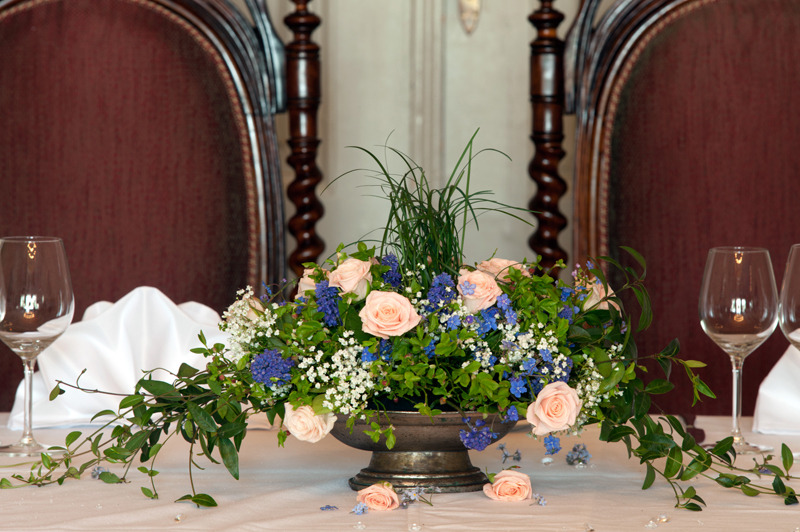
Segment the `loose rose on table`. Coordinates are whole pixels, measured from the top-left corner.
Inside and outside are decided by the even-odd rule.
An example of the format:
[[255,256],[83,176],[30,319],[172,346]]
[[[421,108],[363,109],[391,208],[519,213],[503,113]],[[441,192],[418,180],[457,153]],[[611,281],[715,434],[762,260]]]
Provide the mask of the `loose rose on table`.
[[399,507],[399,498],[391,483],[386,482],[379,483],[358,491],[357,501],[366,505],[370,510],[383,511],[393,510]]
[[419,324],[421,319],[408,299],[402,295],[392,292],[373,291],[367,296],[365,306],[359,313],[364,331],[375,336],[385,339],[396,336],[400,336],[414,328]]
[[461,295],[463,303],[469,312],[473,314],[493,306],[502,292],[494,278],[494,276],[483,271],[477,270],[472,271],[465,269],[460,269],[459,274],[457,290]]
[[370,273],[371,261],[364,261],[353,258],[348,258],[328,274],[329,286],[334,287],[339,287],[344,294],[349,293],[356,294],[358,301],[366,297],[369,284],[372,280],[372,274]]
[[331,431],[337,418],[336,414],[330,413],[316,415],[312,407],[308,406],[301,406],[295,410],[288,401],[285,405],[285,414],[282,422],[293,436],[300,440],[315,443],[319,441]]
[[545,386],[538,395],[535,402],[530,405],[527,410],[527,421],[534,426],[533,433],[539,437],[554,432],[566,429],[575,424],[578,415],[582,406],[582,402],[578,397],[577,392],[562,381],[556,381]]
[[492,483],[483,485],[484,493],[490,498],[494,500],[509,501],[518,501],[532,498],[532,489],[530,479],[528,475],[514,470],[504,470],[495,475]]

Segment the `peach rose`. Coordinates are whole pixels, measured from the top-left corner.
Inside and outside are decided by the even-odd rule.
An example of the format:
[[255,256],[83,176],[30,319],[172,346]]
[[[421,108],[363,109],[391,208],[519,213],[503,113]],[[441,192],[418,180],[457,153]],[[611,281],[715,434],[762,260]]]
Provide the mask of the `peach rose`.
[[479,270],[471,271],[462,268],[459,273],[458,284],[457,289],[461,295],[462,301],[469,312],[473,314],[483,309],[490,307],[495,304],[497,297],[503,294],[492,275]]
[[329,282],[329,286],[341,288],[343,293],[355,293],[359,301],[366,296],[369,284],[372,280],[372,276],[370,272],[371,263],[352,258],[348,258],[328,275]]
[[357,502],[363,503],[371,510],[382,511],[393,510],[399,507],[399,498],[391,483],[390,482],[379,483],[358,491]]
[[538,436],[546,435],[552,432],[566,429],[575,424],[579,412],[582,406],[582,402],[578,397],[576,391],[563,382],[557,381],[547,385],[540,391],[535,402],[528,406],[526,419],[534,426],[533,433]]
[[490,484],[484,484],[483,489],[485,494],[490,498],[494,500],[511,501],[518,501],[532,498],[532,489],[530,479],[528,475],[514,470],[504,470],[494,476],[494,482]]
[[316,282],[309,276],[316,271],[313,269],[304,269],[304,273],[298,282],[297,289],[298,287],[296,298],[299,297],[305,296],[307,291],[313,292],[316,287]]
[[315,415],[313,408],[309,406],[301,406],[295,410],[288,401],[285,405],[285,414],[283,418],[283,424],[286,426],[290,433],[300,440],[315,443],[319,441],[331,431],[337,418],[336,414],[330,413]]
[[416,327],[421,319],[407,298],[394,292],[373,291],[367,296],[365,307],[360,311],[359,316],[362,321],[362,327],[365,332],[384,339],[394,336],[399,336]]
[[[584,302],[584,309],[588,310],[597,305],[596,309],[608,310],[609,306],[609,301],[600,301],[608,295],[609,297],[614,295],[614,291],[609,287],[609,291],[607,295],[602,282],[596,281],[592,281],[591,287],[592,291]],[[615,303],[611,302],[612,307],[613,306],[619,311],[619,306]]]
[[255,298],[247,298],[242,300],[248,306],[248,310],[247,317],[251,322],[256,322],[261,318],[256,314],[255,310],[264,313],[264,307],[259,299]]
[[518,262],[499,258],[494,258],[482,262],[477,265],[477,269],[493,276],[494,278],[506,281],[509,280],[509,269],[514,268],[520,270],[524,276],[530,276],[528,269]]

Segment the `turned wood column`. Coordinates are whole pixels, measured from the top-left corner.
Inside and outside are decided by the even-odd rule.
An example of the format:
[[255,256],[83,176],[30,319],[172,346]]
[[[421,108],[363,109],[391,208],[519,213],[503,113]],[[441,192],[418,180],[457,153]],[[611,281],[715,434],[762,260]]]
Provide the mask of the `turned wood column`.
[[320,142],[317,131],[317,113],[321,97],[319,46],[311,40],[311,34],[321,23],[321,18],[307,10],[308,0],[293,0],[296,11],[285,18],[285,23],[293,31],[293,41],[286,46],[287,74],[287,88],[291,154],[287,160],[294,170],[295,178],[288,188],[288,196],[296,208],[296,212],[290,219],[288,225],[290,233],[297,239],[297,247],[289,256],[288,265],[298,277],[303,273],[302,263],[315,262],[324,249],[324,242],[316,233],[316,223],[323,215],[323,207],[314,190],[323,177],[315,161]]
[[562,114],[564,105],[564,42],[557,37],[557,29],[565,16],[551,7],[554,0],[541,0],[541,7],[529,16],[529,20],[537,30],[537,37],[531,44],[530,94],[532,106],[533,120],[531,139],[535,146],[535,155],[528,167],[529,175],[537,183],[537,192],[528,204],[538,221],[538,227],[527,243],[541,258],[541,264],[546,267],[552,267],[558,259],[567,260],[567,254],[557,243],[558,233],[566,227],[566,219],[559,209],[558,203],[566,190],[566,183],[558,173],[558,162],[566,155],[562,148],[563,134]]

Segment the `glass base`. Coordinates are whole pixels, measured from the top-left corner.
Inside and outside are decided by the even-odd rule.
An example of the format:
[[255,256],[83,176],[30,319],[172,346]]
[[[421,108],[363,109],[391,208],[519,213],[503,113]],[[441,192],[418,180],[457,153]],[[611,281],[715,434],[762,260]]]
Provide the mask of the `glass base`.
[[39,443],[35,441],[29,442],[25,442],[21,441],[11,445],[0,446],[0,457],[37,457],[44,453],[51,455],[59,455],[63,453],[63,450],[48,450],[49,448],[54,446]]
[[766,445],[754,444],[745,441],[741,441],[743,442],[734,444],[733,449],[736,451],[737,455],[746,454],[757,454],[774,451],[774,447]]

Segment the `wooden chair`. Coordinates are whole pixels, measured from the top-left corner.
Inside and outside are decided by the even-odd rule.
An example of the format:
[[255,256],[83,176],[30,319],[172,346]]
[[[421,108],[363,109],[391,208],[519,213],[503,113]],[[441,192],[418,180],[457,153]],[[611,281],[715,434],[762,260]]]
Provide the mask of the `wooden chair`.
[[[532,240],[533,248],[551,262],[565,255],[554,239],[566,223],[556,205],[566,186],[556,170],[562,151],[562,112],[577,114],[574,189],[574,250],[569,262],[584,262],[587,256],[609,255],[618,259],[621,245],[632,246],[646,257],[655,320],[652,328],[636,337],[640,355],[657,352],[676,336],[681,342],[682,356],[707,362],[701,374],[720,399],[704,401],[695,411],[702,414],[730,413],[730,368],[726,355],[701,331],[697,310],[700,283],[708,249],[723,245],[760,246],[770,250],[779,288],[789,247],[800,240],[800,211],[795,204],[800,192],[800,67],[800,4],[794,0],[619,0],[595,23],[599,0],[584,0],[565,44],[554,33],[563,16],[554,9],[552,0],[544,0],[530,18],[539,33],[532,45],[532,93],[536,153],[530,173],[540,186],[533,203],[543,224]],[[759,384],[788,345],[779,330],[744,364],[744,415],[752,414]],[[672,379],[678,388],[662,406],[675,413],[689,412],[691,397],[687,378],[675,373]]]
[[[76,320],[88,305],[99,300],[116,300],[138,285],[155,286],[176,302],[194,300],[221,311],[233,300],[239,287],[279,282],[285,271],[283,196],[272,113],[285,105],[282,46],[275,36],[263,0],[246,0],[254,22],[251,26],[226,0],[0,0],[0,234],[49,234],[64,238],[76,297]],[[3,347],[0,365],[6,383],[18,382],[20,360]],[[0,410],[10,409],[15,385],[0,386]]]

